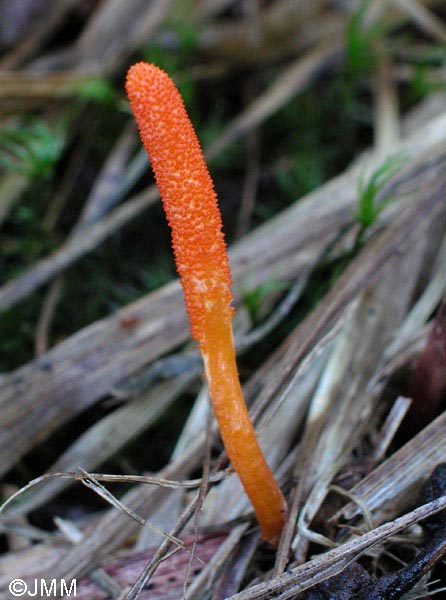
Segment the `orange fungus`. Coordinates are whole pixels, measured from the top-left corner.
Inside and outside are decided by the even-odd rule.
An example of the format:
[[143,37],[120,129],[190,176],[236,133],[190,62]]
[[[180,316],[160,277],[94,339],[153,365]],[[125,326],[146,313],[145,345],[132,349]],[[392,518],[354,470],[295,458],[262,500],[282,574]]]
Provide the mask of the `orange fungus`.
[[231,281],[228,258],[223,237],[221,217],[214,188],[197,138],[181,97],[173,82],[166,73],[154,65],[140,62],[131,67],[127,75],[126,88],[145,149],[149,155],[168,221],[172,231],[172,243],[177,267],[183,289],[193,337],[199,342],[213,406],[227,453],[255,510],[264,539],[275,545],[282,529],[286,514],[286,503],[260,448],[243,397],[237,370],[232,330]]
[[199,142],[185,108],[182,98],[170,77],[162,70],[154,65],[141,62],[131,67],[128,73],[126,87],[144,146],[149,156],[168,221],[172,231],[172,243],[178,272],[180,276],[194,339],[202,343],[204,316],[215,298],[226,307],[228,314],[232,313],[230,306],[232,299],[230,288],[231,280],[227,253],[222,231],[222,221],[212,180],[209,174]]

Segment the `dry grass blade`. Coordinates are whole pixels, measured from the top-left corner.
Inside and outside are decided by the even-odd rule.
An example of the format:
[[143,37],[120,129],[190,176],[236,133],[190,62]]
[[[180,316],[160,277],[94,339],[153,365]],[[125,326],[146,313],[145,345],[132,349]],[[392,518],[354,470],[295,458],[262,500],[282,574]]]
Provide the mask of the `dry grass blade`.
[[131,4],[122,2],[118,0],[107,0],[98,6],[75,44],[69,47],[69,51],[63,51],[36,60],[33,64],[34,69],[40,71],[62,70],[71,68],[76,71],[83,71],[104,73],[114,70],[131,51],[146,41],[168,15],[172,5],[172,0],[157,0],[148,4],[145,0],[134,0]]
[[206,596],[214,586],[221,573],[221,569],[225,564],[228,558],[241,543],[242,538],[249,526],[247,523],[234,527],[231,532],[201,572],[187,588],[184,594],[185,600],[197,600]]
[[[374,283],[393,256],[398,255],[400,247],[413,232],[413,223],[421,224],[423,216],[433,219],[438,210],[442,209],[442,192],[444,184],[441,175],[436,188],[429,191],[433,194],[428,201],[424,196],[424,190],[422,186],[418,188],[418,203],[406,203],[407,214],[402,213],[397,221],[380,237],[374,240],[341,276],[336,285],[302,324],[290,335],[286,348],[286,355],[281,348],[274,354],[256,374],[250,384],[253,393],[260,391],[257,401],[266,405],[284,384],[301,359],[305,356],[319,338],[330,329],[347,304],[366,288]],[[269,380],[269,371],[273,371],[275,376]]]
[[347,564],[373,545],[378,543],[412,525],[446,508],[446,497],[442,497],[422,506],[393,521],[380,526],[371,531],[348,542],[304,564],[290,570],[286,573],[265,583],[257,584],[246,590],[232,596],[227,600],[267,600],[273,593],[277,599],[286,600],[343,570]]
[[395,82],[391,79],[391,66],[386,58],[381,58],[375,77],[374,85],[375,105],[375,144],[376,152],[384,158],[392,153],[400,138],[400,128],[399,105],[397,90]]
[[[134,475],[121,475],[98,473],[87,473],[98,482],[123,483],[131,483],[148,484],[173,489],[194,489],[199,488],[202,484],[202,479],[175,481],[154,476]],[[30,490],[43,483],[48,483],[55,479],[62,479],[83,482],[87,476],[82,472],[50,472],[29,482],[27,485],[11,494],[5,502],[0,507],[0,513],[7,513],[8,517],[18,515],[33,509],[38,503],[34,499],[29,503],[31,507],[24,510],[21,505],[17,510],[9,510],[15,500]],[[233,471],[229,469],[210,476],[208,482],[210,484],[219,482],[228,475],[228,471]],[[34,539],[50,539],[51,535],[39,530],[38,536],[35,531],[27,537]],[[0,525],[5,530],[17,527],[13,524],[9,525],[6,521]],[[56,523],[58,518],[54,518]]]
[[[130,401],[99,421],[77,438],[48,470],[49,474],[76,470],[80,466],[90,471],[114,456],[121,449],[155,423],[171,406],[180,393],[184,391],[195,376],[194,372],[160,384],[141,396]],[[33,491],[31,495],[22,499],[18,505],[12,506],[6,515],[11,516],[22,515],[34,510],[68,487],[74,480],[57,478],[46,481],[45,485]]]
[[384,459],[390,445],[401,425],[410,407],[411,403],[411,399],[399,396],[396,400],[391,409],[380,432],[379,439],[373,452],[372,459],[375,463],[377,463]]
[[[157,550],[150,563],[142,571],[126,598],[126,600],[137,600],[143,588],[148,582],[160,564],[166,557],[170,555],[171,540],[167,537]],[[200,497],[200,493],[194,498],[185,509],[172,531],[171,535],[181,532],[181,531],[194,514]],[[186,582],[190,563],[188,565],[185,575],[185,580]],[[196,536],[193,543],[193,548],[196,548]]]
[[[406,508],[415,498],[421,481],[425,475],[444,459],[446,448],[446,416],[444,413],[427,427],[350,490],[351,494],[360,499],[370,510],[376,523],[383,522],[389,514],[394,514]],[[341,517],[349,519],[361,512],[359,507],[349,503],[335,518]]]
[[178,549],[184,549],[184,545],[181,540],[168,532],[162,531],[145,519],[141,517],[113,495],[100,483],[95,479],[93,475],[82,469],[80,470],[85,477],[80,481],[88,488],[92,490],[112,506],[116,508],[121,512],[127,515],[138,524],[151,529],[178,547]]
[[401,325],[393,341],[386,350],[385,357],[387,360],[391,360],[395,354],[402,351],[412,341],[418,330],[427,320],[446,293],[446,237],[445,237],[438,251],[433,268],[430,280],[423,293],[413,307]]
[[233,557],[223,565],[223,569],[215,585],[212,600],[222,600],[237,592],[241,587],[243,579],[246,577],[247,571],[252,559],[258,543],[258,533],[253,533],[237,545],[237,549],[233,553]]
[[152,187],[127,201],[121,206],[117,208],[99,222],[91,225],[83,230],[81,237],[71,237],[51,255],[37,262],[31,269],[27,270],[17,278],[6,284],[0,289],[0,310],[4,310],[14,304],[64,270],[79,258],[97,247],[100,243],[114,232],[136,217],[144,210],[155,202],[159,198],[156,189]]
[[23,175],[15,173],[10,173],[2,176],[0,180],[0,190],[1,194],[0,207],[0,226],[22,194],[29,184],[28,178]]
[[207,151],[207,156],[211,158],[217,155],[227,146],[257,126],[310,84],[314,78],[321,74],[324,70],[333,68],[342,58],[342,48],[339,43],[330,43],[322,46],[308,52],[306,56],[297,59],[281,73],[268,90],[253,101],[233,122],[229,124],[225,132]]
[[75,228],[75,232],[79,233],[82,228],[101,219],[121,198],[121,181],[125,174],[125,168],[129,159],[130,153],[136,141],[136,132],[133,122],[130,121],[124,129],[106,160],[104,165],[96,178],[95,183],[80,215],[79,220]]
[[[422,233],[425,226],[420,223],[419,236],[415,238],[410,236],[403,242],[400,255],[388,260],[386,268],[372,286],[367,286],[364,293],[359,296],[359,302],[340,334],[310,406],[306,426],[301,444],[301,455],[295,474],[299,481],[293,496],[290,522],[294,524],[300,511],[299,522],[303,531],[313,519],[326,495],[331,480],[350,457],[364,427],[371,417],[374,405],[367,393],[367,389],[374,370],[380,366],[382,354],[404,316],[416,283],[416,275],[423,267],[422,256],[427,237]],[[291,542],[292,528],[282,540],[283,547],[277,565],[278,573],[284,569]],[[307,543],[304,536],[299,530],[293,541],[293,547],[297,560],[305,554]],[[305,501],[314,485],[318,488],[317,493]]]
[[323,435],[325,422],[330,411],[330,405],[334,400],[339,387],[344,377],[353,353],[355,344],[350,340],[356,323],[350,314],[338,335],[309,406],[306,425],[300,447],[300,457],[296,467],[294,476],[299,482],[292,493],[290,499],[290,513],[288,522],[280,542],[276,563],[276,574],[280,574],[284,569],[287,562],[292,539],[294,535],[294,529],[302,503],[309,491],[326,467],[324,462],[319,463],[323,458],[323,449],[318,447],[319,440],[325,442]]
[[442,20],[439,18],[422,3],[417,0],[392,0],[392,3],[406,13],[420,29],[428,35],[441,42],[446,43],[446,28]]
[[[68,552],[54,564],[47,574],[52,578],[75,578],[89,570],[111,551],[116,548],[133,533],[137,530],[137,523],[124,515],[120,511],[115,509],[106,513],[86,539]],[[167,490],[163,488],[147,486],[139,486],[129,491],[121,500],[126,506],[146,520],[150,517],[151,512],[162,502]],[[168,479],[175,478],[180,479],[185,477],[193,470],[198,468],[202,463],[203,458],[204,436],[195,441],[180,458],[172,462],[158,474],[162,477]]]
[[260,60],[264,63],[297,53],[330,41],[342,39],[346,19],[341,17],[337,11],[330,10],[322,0],[318,0],[310,3],[300,0],[291,3],[287,0],[280,0],[260,11],[258,28],[261,33],[260,39],[253,40],[250,34],[252,26],[248,20],[243,18],[235,21],[224,21],[210,25],[202,31],[198,39],[199,46],[210,55],[227,60],[234,64],[258,63]]
[[39,107],[43,107],[48,103],[48,99],[66,99],[78,95],[82,86],[92,81],[93,75],[86,73],[77,73],[70,71],[44,74],[24,71],[0,71],[0,98],[3,102],[7,101],[12,102],[25,99],[33,102]]
[[50,15],[46,15],[30,34],[15,48],[0,61],[0,69],[5,70],[12,69],[23,63],[28,58],[32,56],[43,44],[57,29],[70,11],[75,5],[77,0],[60,0],[53,8]]
[[[130,122],[124,130],[107,159],[101,171],[98,176],[76,224],[73,228],[71,236],[82,235],[82,229],[89,224],[99,221],[120,199],[124,192],[120,183],[130,151],[135,140],[134,124]],[[59,275],[52,283],[43,303],[41,315],[36,328],[36,355],[40,357],[48,348],[48,342],[49,332],[54,314],[61,296],[63,285],[63,276]]]

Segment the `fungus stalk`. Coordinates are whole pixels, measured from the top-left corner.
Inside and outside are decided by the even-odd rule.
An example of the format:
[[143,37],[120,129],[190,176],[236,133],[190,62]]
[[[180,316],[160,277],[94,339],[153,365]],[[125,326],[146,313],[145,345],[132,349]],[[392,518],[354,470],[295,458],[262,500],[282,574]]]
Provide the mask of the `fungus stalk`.
[[230,271],[216,194],[196,135],[188,116],[181,97],[173,82],[165,72],[152,64],[138,63],[130,68],[127,76],[126,89],[145,149],[149,155],[172,235],[172,244],[191,326],[192,337],[198,342],[203,359],[212,404],[228,456],[253,506],[260,526],[263,539],[276,546],[286,515],[286,502],[261,451],[243,397],[236,364],[232,327],[233,314]]

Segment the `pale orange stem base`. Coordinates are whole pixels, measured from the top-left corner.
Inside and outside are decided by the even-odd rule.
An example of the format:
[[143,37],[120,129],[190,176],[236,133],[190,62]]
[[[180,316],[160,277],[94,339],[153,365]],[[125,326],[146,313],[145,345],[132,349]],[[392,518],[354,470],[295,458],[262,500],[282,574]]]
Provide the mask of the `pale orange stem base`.
[[260,448],[242,393],[236,364],[230,312],[224,306],[219,310],[215,310],[215,305],[206,318],[205,338],[200,345],[214,411],[228,456],[254,508],[260,527],[263,539],[276,547],[287,515],[287,506],[286,501],[270,469]]

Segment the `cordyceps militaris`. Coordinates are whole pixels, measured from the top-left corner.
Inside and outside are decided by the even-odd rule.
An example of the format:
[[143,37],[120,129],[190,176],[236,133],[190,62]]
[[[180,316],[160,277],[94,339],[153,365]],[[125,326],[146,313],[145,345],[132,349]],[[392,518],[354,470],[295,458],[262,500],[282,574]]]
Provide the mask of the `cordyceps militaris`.
[[127,74],[126,89],[145,149],[149,155],[169,225],[172,231],[172,243],[177,268],[183,289],[193,337],[198,343],[203,358],[212,404],[228,456],[253,506],[261,529],[262,537],[273,545],[277,544],[286,516],[286,502],[262,453],[243,398],[236,365],[232,326],[233,315],[230,270],[222,228],[222,221],[212,180],[209,174],[199,142],[180,95],[172,80],[164,71],[154,65],[141,62],[132,66]]

